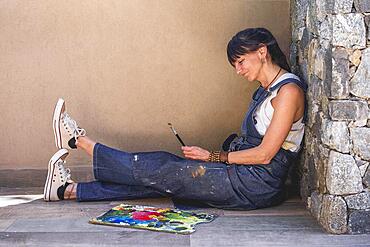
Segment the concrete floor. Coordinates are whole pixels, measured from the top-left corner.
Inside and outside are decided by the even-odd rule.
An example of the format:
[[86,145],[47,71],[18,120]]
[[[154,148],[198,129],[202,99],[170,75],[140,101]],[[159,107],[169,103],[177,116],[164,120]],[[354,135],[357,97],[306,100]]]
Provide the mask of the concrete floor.
[[[78,203],[72,201],[54,202],[47,203],[39,199],[27,203],[0,207],[0,242],[0,246],[259,246],[311,246],[370,246],[370,235],[331,235],[324,232],[314,219],[306,210],[298,198],[292,198],[277,207],[251,211],[232,211],[213,209],[204,209],[198,210],[218,214],[219,216],[216,220],[208,224],[201,224],[196,227],[196,232],[190,235],[181,235],[126,228],[105,226],[89,224],[88,220],[101,214],[123,201]],[[36,195],[42,193],[42,188],[0,188],[0,202],[16,203],[26,197],[11,198],[7,195]],[[174,207],[170,199],[162,199],[129,200],[124,203],[168,207]]]

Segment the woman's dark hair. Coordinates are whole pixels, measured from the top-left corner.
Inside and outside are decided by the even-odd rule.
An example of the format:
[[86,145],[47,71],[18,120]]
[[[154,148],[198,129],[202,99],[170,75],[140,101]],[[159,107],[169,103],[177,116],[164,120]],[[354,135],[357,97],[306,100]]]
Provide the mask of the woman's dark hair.
[[257,50],[264,45],[266,46],[269,53],[272,59],[273,63],[277,64],[282,68],[289,72],[291,72],[290,66],[288,65],[286,57],[280,48],[276,40],[270,31],[264,28],[248,28],[244,30],[237,33],[229,42],[227,48],[227,53],[228,59],[231,65],[234,66],[235,61],[241,56],[250,52]]

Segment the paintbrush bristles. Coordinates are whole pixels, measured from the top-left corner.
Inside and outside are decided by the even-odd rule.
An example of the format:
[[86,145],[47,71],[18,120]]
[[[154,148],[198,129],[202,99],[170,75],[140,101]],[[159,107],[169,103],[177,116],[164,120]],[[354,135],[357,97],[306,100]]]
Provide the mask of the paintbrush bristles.
[[171,123],[168,123],[168,124],[170,127],[172,131],[176,136],[177,134],[177,133],[175,129],[174,128]]
[[171,130],[183,147],[184,146],[185,146],[184,142],[183,142],[172,125],[173,124],[169,123],[167,124],[169,125]]

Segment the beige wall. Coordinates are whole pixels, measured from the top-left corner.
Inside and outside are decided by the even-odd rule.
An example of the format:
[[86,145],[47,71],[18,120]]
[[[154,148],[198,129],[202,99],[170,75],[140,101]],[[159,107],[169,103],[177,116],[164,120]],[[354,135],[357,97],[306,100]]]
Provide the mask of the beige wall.
[[[44,168],[50,157],[56,150],[53,140],[51,121],[53,107],[58,97],[63,97],[67,103],[67,109],[92,138],[112,146],[130,151],[166,150],[180,154],[179,145],[166,124],[171,121],[188,145],[198,145],[211,149],[217,149],[222,140],[231,132],[239,131],[239,127],[255,84],[249,83],[238,77],[226,59],[225,47],[232,35],[241,29],[254,26],[265,26],[275,34],[284,51],[288,51],[290,36],[289,11],[289,1],[205,0],[86,0],[82,1],[2,0],[0,4],[0,109],[1,114],[0,129],[0,168]],[[68,160],[69,166],[90,165],[90,159],[83,154],[75,151]]]

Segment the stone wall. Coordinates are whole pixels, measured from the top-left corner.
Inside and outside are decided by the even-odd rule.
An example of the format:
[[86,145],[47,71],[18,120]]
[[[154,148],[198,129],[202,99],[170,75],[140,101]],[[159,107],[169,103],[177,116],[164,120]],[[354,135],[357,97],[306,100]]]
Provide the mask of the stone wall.
[[370,100],[370,0],[293,0],[291,4],[292,30],[292,41],[290,58],[293,71],[308,83],[309,89],[307,94],[309,118],[306,128],[305,143],[302,162],[300,166],[301,182],[301,195],[313,215],[328,232],[339,234],[346,233],[370,233],[370,170],[369,166],[370,156],[370,112],[369,108]]

